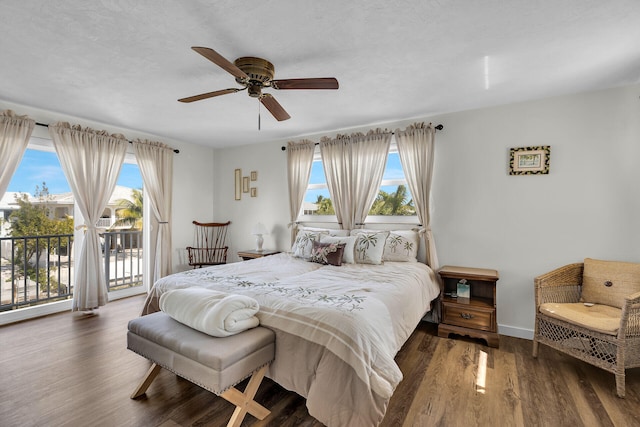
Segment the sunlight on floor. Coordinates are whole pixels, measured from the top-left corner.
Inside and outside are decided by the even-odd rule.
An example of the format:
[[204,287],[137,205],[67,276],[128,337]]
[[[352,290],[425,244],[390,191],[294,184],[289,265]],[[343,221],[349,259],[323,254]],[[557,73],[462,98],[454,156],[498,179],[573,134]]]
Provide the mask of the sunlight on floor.
[[478,366],[476,378],[476,391],[480,393],[484,394],[486,389],[486,371],[487,357],[487,353],[483,351],[480,351],[478,359]]

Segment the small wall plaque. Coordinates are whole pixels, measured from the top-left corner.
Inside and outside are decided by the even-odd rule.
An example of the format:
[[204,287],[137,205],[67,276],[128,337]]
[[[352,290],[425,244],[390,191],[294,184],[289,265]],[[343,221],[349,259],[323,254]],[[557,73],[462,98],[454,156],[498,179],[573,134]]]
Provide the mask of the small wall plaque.
[[509,175],[516,175],[549,174],[550,162],[550,146],[538,146],[534,147],[530,147],[510,148],[510,162]]

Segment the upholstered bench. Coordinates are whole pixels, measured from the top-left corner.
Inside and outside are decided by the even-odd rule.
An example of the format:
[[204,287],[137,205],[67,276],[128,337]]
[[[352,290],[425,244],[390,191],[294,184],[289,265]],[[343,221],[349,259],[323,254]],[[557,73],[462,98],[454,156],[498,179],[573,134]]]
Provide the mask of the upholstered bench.
[[[262,420],[271,412],[253,400],[267,369],[275,354],[274,333],[265,327],[257,327],[228,337],[220,338],[205,334],[176,321],[162,311],[130,320],[128,325],[127,348],[153,362],[151,367],[131,396],[132,399],[142,396],[162,368],[166,369],[210,391],[234,404],[236,408],[227,426],[239,426],[247,412]],[[244,393],[233,387],[249,376],[251,377]]]

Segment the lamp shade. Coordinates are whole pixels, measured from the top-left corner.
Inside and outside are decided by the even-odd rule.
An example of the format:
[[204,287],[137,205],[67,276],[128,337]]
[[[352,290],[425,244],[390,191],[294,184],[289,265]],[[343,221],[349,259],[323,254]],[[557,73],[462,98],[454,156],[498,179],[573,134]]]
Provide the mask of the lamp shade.
[[260,221],[253,226],[251,234],[254,235],[259,235],[268,234],[268,231],[266,227]]

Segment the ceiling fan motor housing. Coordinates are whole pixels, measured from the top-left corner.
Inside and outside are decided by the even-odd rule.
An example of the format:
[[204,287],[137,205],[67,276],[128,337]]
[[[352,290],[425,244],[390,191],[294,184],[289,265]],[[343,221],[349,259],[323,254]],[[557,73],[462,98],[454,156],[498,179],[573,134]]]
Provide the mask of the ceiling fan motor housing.
[[261,86],[257,84],[251,84],[247,86],[248,90],[248,94],[250,97],[259,98],[262,94],[261,90]]
[[[242,57],[235,60],[234,64],[248,76],[250,80],[250,84],[261,86],[271,81],[274,76],[274,67],[272,63],[264,59],[255,57]],[[236,77],[236,81],[241,84],[247,83]]]

